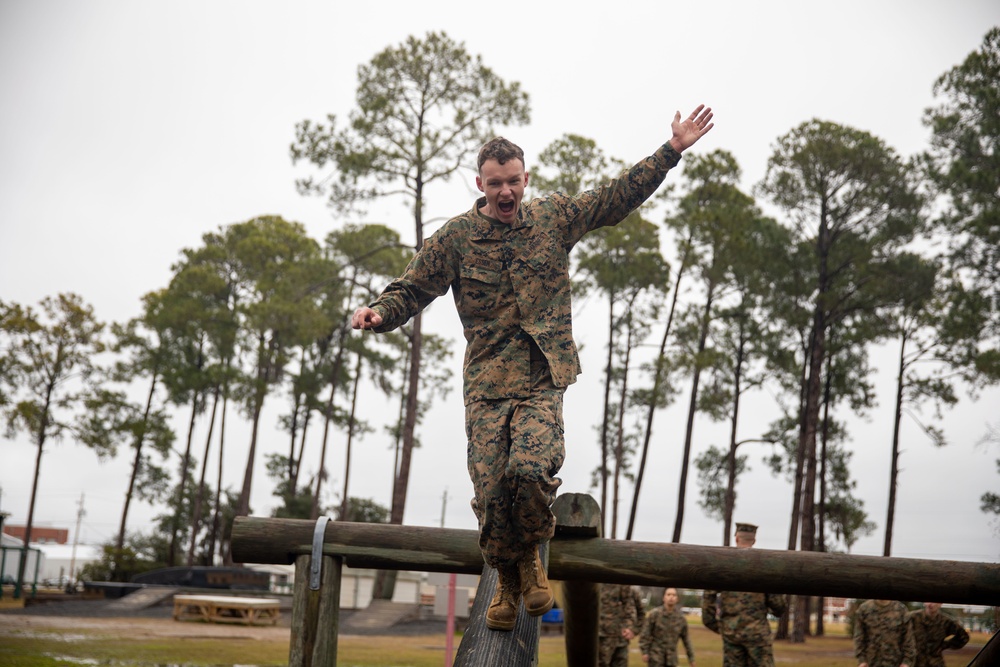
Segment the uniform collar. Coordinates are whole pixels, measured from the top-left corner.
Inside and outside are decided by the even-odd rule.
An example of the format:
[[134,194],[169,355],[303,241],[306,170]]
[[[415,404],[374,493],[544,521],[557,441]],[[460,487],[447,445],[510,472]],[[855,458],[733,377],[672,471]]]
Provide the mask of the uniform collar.
[[[508,227],[494,224],[493,219],[489,218],[480,212],[480,207],[486,204],[486,197],[480,197],[475,203],[469,214],[472,222],[472,238],[479,240],[485,239],[500,240]],[[519,208],[516,221],[510,225],[508,229],[519,229],[531,226],[532,222],[530,218],[526,218],[524,214],[524,200]]]

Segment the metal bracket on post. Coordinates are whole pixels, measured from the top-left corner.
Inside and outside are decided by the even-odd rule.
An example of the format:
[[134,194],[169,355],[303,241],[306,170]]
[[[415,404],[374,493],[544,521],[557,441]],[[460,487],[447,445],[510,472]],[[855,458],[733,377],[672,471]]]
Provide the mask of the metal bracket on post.
[[317,521],[314,531],[310,565],[310,575],[309,584],[310,590],[319,590],[321,585],[322,563],[322,551],[327,523],[332,520],[330,516],[321,516]]

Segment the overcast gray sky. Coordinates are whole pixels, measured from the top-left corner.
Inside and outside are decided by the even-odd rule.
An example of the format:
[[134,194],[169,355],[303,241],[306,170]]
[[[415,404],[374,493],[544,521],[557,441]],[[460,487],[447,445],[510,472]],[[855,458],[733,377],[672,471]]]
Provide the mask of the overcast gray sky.
[[[671,115],[704,102],[715,108],[717,128],[692,150],[729,149],[742,166],[746,191],[761,179],[775,138],[815,117],[870,131],[906,157],[927,147],[928,133],[921,122],[935,79],[980,46],[987,29],[1000,23],[1000,4],[994,0],[768,1],[483,4],[432,0],[419,3],[108,1],[0,0],[0,299],[30,305],[64,291],[77,292],[108,322],[138,316],[141,295],[165,286],[182,248],[197,247],[204,233],[266,213],[300,222],[319,240],[338,224],[320,198],[304,198],[295,192],[294,179],[311,171],[291,164],[288,152],[296,121],[347,115],[353,107],[357,68],[377,52],[412,35],[443,29],[508,81],[518,80],[531,97],[532,124],[503,131],[526,149],[529,170],[540,149],[566,132],[592,137],[606,153],[632,163],[668,139]],[[979,509],[979,495],[1000,485],[994,461],[1000,453],[975,444],[1000,415],[1000,392],[992,389],[973,402],[967,396],[938,422],[928,410],[921,417],[942,427],[952,444],[937,451],[912,420],[905,420],[893,555],[997,562],[1000,555],[997,527]],[[446,525],[474,529],[465,459],[460,383],[461,329],[449,296],[431,307],[425,326],[456,341],[454,390],[429,413],[413,463],[406,523],[438,526],[447,489]],[[49,446],[43,459],[35,524],[73,528],[80,495],[86,499],[81,541],[102,543],[115,535],[128,478],[128,453],[103,464],[72,441]],[[563,491],[585,492],[598,457],[595,415],[599,414],[603,308],[596,300],[578,303],[576,335],[583,348],[584,376],[566,395],[567,449]],[[877,350],[879,405],[866,419],[850,419],[857,493],[879,528],[855,546],[855,553],[882,554],[892,425],[892,368],[897,350],[893,344]],[[659,414],[635,534],[639,540],[669,541],[674,522],[687,386],[677,405]],[[785,548],[790,510],[790,484],[770,475],[760,460],[768,446],[748,445],[752,470],[739,482],[736,519],[761,524],[758,547]],[[15,524],[26,521],[35,451],[27,437],[0,441],[0,506]],[[351,494],[390,503],[392,453],[382,432],[366,437],[356,452]],[[274,503],[263,467],[265,453],[286,451],[286,436],[274,428],[286,398],[276,394],[269,399],[252,503],[256,514],[268,514]],[[471,172],[428,192],[428,218],[452,216],[470,207],[476,191]],[[721,527],[698,508],[694,470],[689,481],[683,542],[720,545]],[[248,430],[232,418],[223,482],[237,489],[242,481]],[[775,412],[771,395],[756,395],[741,425],[742,438],[757,437]],[[374,209],[370,219],[392,225],[412,241],[412,223],[400,202]],[[726,439],[725,428],[699,419],[693,455]],[[331,440],[329,491],[342,485],[343,435]],[[384,399],[368,394],[364,417],[375,424],[386,420]],[[130,530],[145,530],[155,510],[140,504],[131,512]],[[306,450],[306,473],[316,471],[319,432]],[[185,417],[179,412],[175,428],[183,434]]]

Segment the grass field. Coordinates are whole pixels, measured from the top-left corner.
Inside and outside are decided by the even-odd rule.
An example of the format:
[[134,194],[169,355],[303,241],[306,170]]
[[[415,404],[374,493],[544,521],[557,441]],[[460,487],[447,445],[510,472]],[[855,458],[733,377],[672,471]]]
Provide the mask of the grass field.
[[[0,665],[7,667],[65,667],[69,665],[175,666],[286,665],[288,656],[288,631],[274,628],[258,631],[248,629],[239,636],[210,637],[205,634],[219,627],[198,623],[179,623],[169,619],[143,620],[140,631],[130,632],[130,619],[102,619],[78,628],[67,622],[58,623],[46,617],[35,617],[17,626],[4,615],[0,615]],[[444,664],[445,638],[441,634],[420,636],[342,636],[339,643],[338,665],[349,667],[438,667]],[[824,638],[809,638],[805,644],[775,643],[776,664],[801,665],[805,667],[855,667],[851,641],[842,628],[835,625]],[[690,627],[698,667],[720,667],[722,662],[721,640],[694,620]],[[560,634],[542,637],[539,654],[539,667],[565,667],[565,640]],[[948,667],[966,666],[988,639],[987,634],[974,634],[969,646],[959,652],[946,652]],[[633,640],[629,666],[639,667],[644,664]],[[172,636],[155,636],[158,626]],[[140,622],[131,621],[138,630]],[[681,665],[688,664],[682,656]]]

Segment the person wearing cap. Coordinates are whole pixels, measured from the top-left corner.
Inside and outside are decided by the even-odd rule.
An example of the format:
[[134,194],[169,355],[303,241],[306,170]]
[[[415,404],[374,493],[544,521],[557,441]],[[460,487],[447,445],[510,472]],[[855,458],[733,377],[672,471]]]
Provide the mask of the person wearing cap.
[[676,588],[666,588],[663,597],[663,606],[654,608],[647,616],[641,633],[640,648],[642,659],[650,667],[676,667],[678,663],[677,642],[683,641],[689,665],[694,667],[695,663],[694,651],[689,635],[687,621],[678,606],[679,596]]
[[923,609],[910,612],[909,618],[916,649],[915,667],[946,667],[942,653],[944,649],[960,649],[968,643],[969,635],[959,622],[950,616],[940,611],[942,603],[925,601]]
[[916,647],[907,609],[902,602],[887,600],[868,600],[860,605],[855,613],[853,637],[856,658],[860,667],[913,667],[916,654]]
[[[774,663],[770,625],[768,621],[768,612],[778,617],[788,608],[786,595],[745,592],[725,592],[706,590],[703,595],[702,606],[702,620],[706,628],[721,635],[723,639],[723,667],[773,667]],[[736,523],[735,540],[737,548],[751,548],[755,543],[757,526],[746,523]]]

